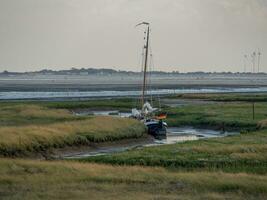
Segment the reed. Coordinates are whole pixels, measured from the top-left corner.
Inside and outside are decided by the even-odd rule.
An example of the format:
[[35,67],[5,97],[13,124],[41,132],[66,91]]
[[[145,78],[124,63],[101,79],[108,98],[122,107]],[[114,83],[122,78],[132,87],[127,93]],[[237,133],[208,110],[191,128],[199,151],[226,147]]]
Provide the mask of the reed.
[[[8,102],[2,103],[0,109],[0,155],[9,156],[27,155],[29,153],[45,152],[52,148],[61,148],[66,146],[81,145],[86,145],[93,143],[103,142],[131,138],[137,138],[145,135],[145,129],[144,125],[133,119],[124,119],[116,117],[92,117],[85,116],[83,117],[77,116],[68,110],[61,108],[52,108],[53,102],[27,103],[16,102],[6,103]],[[66,101],[61,103],[65,105]]]
[[267,176],[263,175],[241,173],[205,172],[173,172],[162,168],[117,166],[113,166],[94,164],[86,164],[74,162],[64,162],[60,161],[56,162],[9,159],[0,159],[0,189],[1,199],[5,200],[22,199],[88,199],[88,197],[94,199],[192,199],[267,199]]
[[60,148],[65,146],[82,145],[87,145],[91,143],[96,143],[131,138],[136,138],[144,136],[145,132],[145,128],[144,125],[137,121],[132,119],[125,119],[113,117],[94,117],[89,119],[56,123],[43,125],[32,125],[17,127],[0,127],[0,154],[7,156],[15,156],[23,154],[27,154],[27,152],[42,152],[52,148]]

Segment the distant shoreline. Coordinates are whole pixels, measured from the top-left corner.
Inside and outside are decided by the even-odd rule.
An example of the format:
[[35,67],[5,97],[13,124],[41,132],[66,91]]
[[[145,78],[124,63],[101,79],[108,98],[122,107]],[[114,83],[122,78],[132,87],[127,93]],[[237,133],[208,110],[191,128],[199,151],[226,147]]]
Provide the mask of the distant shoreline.
[[[0,76],[0,101],[11,100],[46,100],[44,101],[58,100],[62,101],[69,100],[82,100],[98,98],[139,97],[141,89],[142,77],[136,75],[132,76],[107,76],[103,75],[99,76],[44,76],[20,76]],[[231,74],[226,76],[222,75],[190,75],[167,76],[152,76],[147,89],[151,91],[152,90],[154,95],[165,95],[189,93],[222,93],[267,92],[267,75],[257,74],[243,75]]]
[[[142,77],[139,75],[125,76],[127,75],[115,75],[109,76],[103,75],[99,76],[89,75],[85,76],[75,75],[70,75],[66,76],[60,75],[51,75],[25,76],[20,75],[16,76],[0,76],[0,92],[17,91],[55,91],[114,91],[132,91],[141,89]],[[220,87],[231,88],[240,88],[244,87],[248,88],[263,87],[267,86],[267,75],[257,74],[237,74],[221,75],[215,74],[183,75],[179,74],[174,76],[152,76],[149,80],[149,89],[187,89],[210,88],[216,88]]]
[[[33,100],[44,101],[57,101],[84,100],[97,99],[114,98],[137,97],[141,95],[141,90],[117,90],[107,90],[101,89],[103,90],[84,91],[70,90],[70,89],[66,91],[62,90],[55,91],[51,88],[50,91],[43,91],[36,89],[33,91],[0,91],[0,101],[8,101],[12,100],[13,101],[20,100],[29,101]],[[255,87],[257,86],[251,87],[227,87],[223,86],[215,87],[201,87],[184,87],[169,89],[156,89],[148,90],[148,95],[159,96],[168,96],[176,94],[209,94],[216,93],[220,94],[225,93],[267,93],[267,87]],[[50,87],[53,88],[53,86]]]

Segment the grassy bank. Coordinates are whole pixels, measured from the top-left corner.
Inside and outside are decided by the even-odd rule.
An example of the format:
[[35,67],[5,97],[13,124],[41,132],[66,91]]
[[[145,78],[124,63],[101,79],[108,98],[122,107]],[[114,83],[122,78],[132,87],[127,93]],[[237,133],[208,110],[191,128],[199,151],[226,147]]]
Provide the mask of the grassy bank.
[[267,100],[267,94],[265,93],[226,93],[220,94],[216,93],[212,94],[213,93],[209,94],[183,94],[173,95],[169,98],[173,98],[176,99],[176,98],[181,99],[199,99],[213,101],[234,102],[234,101],[253,102],[266,102]]
[[65,109],[69,110],[80,109],[115,109],[123,111],[126,110],[130,110],[134,107],[136,107],[138,103],[138,99],[126,98],[119,98],[117,99],[104,99],[90,100],[78,101],[80,100],[74,101],[24,101],[20,101],[6,102],[4,101],[0,102],[0,107],[13,106],[22,105],[33,105],[40,106],[52,109]]
[[132,138],[144,137],[145,133],[145,126],[135,120],[109,117],[78,117],[74,115],[67,110],[63,109],[54,109],[44,106],[28,104],[7,104],[1,105],[0,112],[0,139],[0,155],[7,156],[15,156],[26,155],[30,153],[41,153],[53,148],[61,148],[67,146],[71,146],[88,145],[88,144]]
[[170,126],[183,126],[185,125],[210,127],[218,129],[223,129],[223,127],[227,130],[255,130],[259,121],[263,120],[267,118],[267,103],[255,103],[255,118],[253,121],[252,110],[252,104],[248,103],[230,103],[222,103],[207,105],[200,105],[186,106],[174,108],[170,108],[166,109],[168,116],[167,121]]
[[33,161],[20,160],[0,159],[0,196],[2,200],[23,199],[89,199],[180,199],[267,199],[267,177],[265,176],[242,173],[238,174],[225,173],[221,172],[213,173],[209,172],[171,172],[162,168],[146,168],[140,167],[112,166],[92,164],[86,164],[71,162],[55,162]]
[[87,119],[84,117],[79,117],[75,116],[70,112],[68,110],[60,109],[50,109],[44,106],[43,106],[32,104],[12,103],[14,104],[0,104],[0,125],[3,126],[20,126],[49,124],[61,122],[80,120]]
[[46,102],[42,104],[50,108],[65,109],[84,109],[82,108],[91,109],[116,109],[121,111],[130,110],[137,105],[137,100],[135,99],[126,98],[122,98],[120,99],[104,99],[84,101],[75,101],[55,102]]
[[90,162],[106,163],[124,165],[134,165],[155,166],[159,166],[178,169],[185,171],[192,170],[216,171],[221,170],[227,172],[236,172],[259,173],[267,174],[267,130],[253,133],[243,134],[239,136],[235,136],[223,138],[204,140],[182,143],[178,144],[144,148],[144,149],[130,151],[107,156],[92,157],[80,160]]
[[[3,107],[10,106],[10,107],[19,105],[23,106],[34,105],[52,109],[65,109],[69,110],[82,109],[103,110],[112,110],[127,111],[131,111],[132,108],[139,108],[141,104],[140,99],[136,98],[114,98],[112,99],[100,99],[82,100],[60,101],[16,101],[10,102],[0,101],[0,107]],[[155,107],[159,107],[159,103],[157,98],[153,98],[153,104]]]

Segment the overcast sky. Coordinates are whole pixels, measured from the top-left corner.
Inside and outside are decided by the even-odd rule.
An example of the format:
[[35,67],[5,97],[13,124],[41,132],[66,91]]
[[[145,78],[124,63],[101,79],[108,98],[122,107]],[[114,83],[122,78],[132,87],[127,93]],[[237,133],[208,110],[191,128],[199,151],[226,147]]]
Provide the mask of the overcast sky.
[[[135,24],[144,21],[150,22],[152,27],[152,45],[156,70],[170,71],[175,70],[183,72],[188,71],[244,71],[244,54],[250,54],[259,48],[262,52],[262,71],[267,72],[267,0],[0,0],[0,71],[6,70],[11,71],[27,71],[43,69],[67,69],[73,67],[79,68],[83,67],[110,68],[126,70],[140,71],[140,57],[143,38],[143,27],[134,28]],[[249,65],[251,70],[251,61]]]

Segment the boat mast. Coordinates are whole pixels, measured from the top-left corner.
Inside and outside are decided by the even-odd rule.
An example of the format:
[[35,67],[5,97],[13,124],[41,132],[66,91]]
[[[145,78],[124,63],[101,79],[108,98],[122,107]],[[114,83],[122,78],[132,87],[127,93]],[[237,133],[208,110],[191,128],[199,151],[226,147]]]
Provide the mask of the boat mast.
[[145,49],[145,55],[144,70],[143,80],[142,95],[142,106],[144,105],[145,101],[145,96],[147,87],[146,82],[147,84],[147,69],[148,59],[149,47],[149,43],[150,29],[149,24],[147,24],[148,26],[147,30],[146,43],[144,47]]
[[149,44],[150,28],[150,24],[147,22],[143,22],[138,24],[137,23],[136,27],[142,25],[146,25],[147,27],[146,40],[144,48],[145,50],[145,56],[144,69],[143,73],[144,73],[143,78],[142,95],[141,100],[142,106],[141,104],[142,108],[145,102],[146,87],[147,77],[147,68],[148,60],[149,48]]

